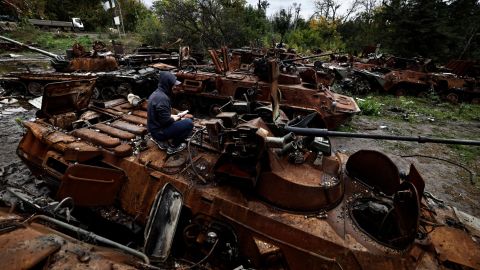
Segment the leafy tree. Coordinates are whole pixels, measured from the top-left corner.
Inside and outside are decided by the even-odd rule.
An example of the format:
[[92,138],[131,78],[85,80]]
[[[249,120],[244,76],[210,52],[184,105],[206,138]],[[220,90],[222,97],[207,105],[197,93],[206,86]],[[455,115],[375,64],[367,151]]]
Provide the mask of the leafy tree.
[[273,29],[281,35],[280,43],[283,43],[284,41],[285,36],[290,29],[291,29],[293,25],[292,20],[292,15],[291,8],[287,9],[289,10],[283,9],[282,9],[276,13],[273,17],[272,24],[273,22]]
[[136,32],[139,33],[143,43],[154,46],[159,46],[163,44],[165,40],[165,35],[163,27],[159,19],[152,13],[148,13],[148,14],[142,17],[138,20],[136,28]]
[[246,1],[242,0],[161,0],[154,3],[154,11],[164,25],[165,29],[170,29],[166,33],[167,40],[174,40],[181,38],[188,44],[200,50],[207,48],[217,48],[223,45],[234,47],[248,45],[250,41],[261,38],[265,33],[268,28],[264,9],[249,7],[246,6]]

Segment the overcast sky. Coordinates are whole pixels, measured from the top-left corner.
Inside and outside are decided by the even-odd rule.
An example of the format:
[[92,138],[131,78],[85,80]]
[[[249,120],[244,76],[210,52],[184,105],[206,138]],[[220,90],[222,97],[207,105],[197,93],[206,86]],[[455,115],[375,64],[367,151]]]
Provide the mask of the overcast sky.
[[[312,0],[298,0],[294,1],[288,0],[269,0],[270,5],[268,9],[267,10],[267,15],[270,16],[277,11],[283,8],[287,9],[290,6],[295,2],[301,4],[301,16],[306,19],[308,19],[314,12],[314,1]],[[149,7],[153,4],[151,3],[155,0],[140,0],[147,6]],[[255,5],[258,3],[258,0],[248,0],[246,1],[250,4]],[[341,1],[344,2],[351,2],[347,0],[348,1]]]

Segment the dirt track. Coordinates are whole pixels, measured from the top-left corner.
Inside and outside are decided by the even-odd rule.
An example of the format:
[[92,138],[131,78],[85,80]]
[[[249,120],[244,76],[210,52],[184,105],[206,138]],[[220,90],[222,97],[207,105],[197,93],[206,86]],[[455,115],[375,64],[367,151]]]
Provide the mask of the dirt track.
[[[2,183],[8,182],[10,184],[17,185],[21,185],[33,179],[31,173],[16,154],[16,148],[23,134],[23,128],[15,121],[21,119],[25,120],[34,117],[34,111],[29,104],[21,104],[18,103],[10,105],[1,104],[0,113],[0,179],[2,179]],[[7,112],[11,109],[16,109],[19,108],[24,108],[28,111],[22,112]]]
[[[378,150],[385,153],[391,158],[401,171],[408,173],[410,164],[414,164],[426,182],[426,190],[445,202],[466,212],[478,216],[480,215],[480,190],[478,186],[480,171],[480,157],[476,157],[472,165],[468,169],[474,173],[473,180],[477,186],[471,184],[470,174],[465,169],[447,162],[436,159],[423,157],[400,157],[402,156],[421,155],[448,160],[464,166],[459,153],[453,150],[448,146],[440,144],[386,141],[362,139],[336,138],[331,141],[335,149],[349,154],[362,149]],[[405,122],[391,121],[383,119],[379,120],[364,116],[356,116],[350,124],[354,132],[358,132],[391,135],[422,136],[439,137],[446,134],[459,138],[479,138],[480,130],[480,122],[419,123],[415,124]]]

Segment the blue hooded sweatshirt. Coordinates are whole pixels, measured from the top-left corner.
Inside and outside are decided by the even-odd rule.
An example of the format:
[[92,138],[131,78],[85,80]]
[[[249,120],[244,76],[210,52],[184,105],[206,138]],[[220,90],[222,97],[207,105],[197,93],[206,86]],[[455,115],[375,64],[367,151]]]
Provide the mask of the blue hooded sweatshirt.
[[169,97],[171,94],[172,89],[175,84],[176,80],[176,76],[169,72],[159,72],[159,81],[157,89],[151,94],[148,100],[148,115],[147,128],[150,133],[155,133],[160,131],[164,128],[172,124],[174,120],[171,116],[171,102]]

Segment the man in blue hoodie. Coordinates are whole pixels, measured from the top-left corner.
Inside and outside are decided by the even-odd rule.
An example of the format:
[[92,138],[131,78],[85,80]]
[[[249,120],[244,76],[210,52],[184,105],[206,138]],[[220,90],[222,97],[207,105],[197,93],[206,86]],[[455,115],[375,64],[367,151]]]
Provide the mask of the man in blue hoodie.
[[161,150],[167,150],[168,155],[179,152],[185,149],[186,147],[185,139],[191,134],[193,127],[192,115],[171,115],[171,110],[172,112],[170,97],[174,86],[180,84],[180,82],[176,80],[176,76],[169,72],[159,72],[159,81],[157,89],[151,94],[148,100],[148,115],[147,128],[152,137]]

